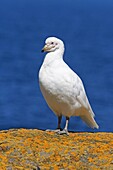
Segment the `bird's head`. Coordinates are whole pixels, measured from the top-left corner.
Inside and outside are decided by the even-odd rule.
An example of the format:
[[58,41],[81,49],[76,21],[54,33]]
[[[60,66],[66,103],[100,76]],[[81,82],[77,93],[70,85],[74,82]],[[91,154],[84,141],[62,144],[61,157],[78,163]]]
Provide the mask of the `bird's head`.
[[55,37],[50,37],[48,38],[47,38],[45,42],[45,46],[43,47],[42,52],[53,52],[59,50],[62,52],[64,52],[64,43],[59,39]]

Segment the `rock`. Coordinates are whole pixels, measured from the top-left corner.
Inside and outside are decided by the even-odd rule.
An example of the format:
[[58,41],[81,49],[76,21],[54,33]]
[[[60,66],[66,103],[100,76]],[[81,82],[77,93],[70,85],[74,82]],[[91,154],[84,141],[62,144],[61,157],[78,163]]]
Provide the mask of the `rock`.
[[22,169],[33,170],[44,170],[42,169],[50,170],[54,169],[57,170],[61,169],[70,170],[74,169],[78,170],[83,169],[89,170],[100,169],[113,169],[113,133],[86,133],[88,132],[80,133],[70,133],[69,136],[63,135],[65,136],[60,136],[53,132],[49,132],[33,129],[35,130],[29,129],[11,129],[13,130],[0,131],[0,168],[9,170],[13,169],[18,170]]

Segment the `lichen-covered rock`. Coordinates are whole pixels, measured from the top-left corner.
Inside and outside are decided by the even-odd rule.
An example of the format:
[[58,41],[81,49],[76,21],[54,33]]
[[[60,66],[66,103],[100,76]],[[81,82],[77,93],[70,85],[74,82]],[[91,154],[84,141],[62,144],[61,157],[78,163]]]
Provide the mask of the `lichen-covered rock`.
[[113,170],[113,133],[72,133],[68,136],[60,136],[53,132],[48,132],[34,129],[34,130],[28,129],[30,130],[24,129],[13,129],[6,131],[0,131],[0,170],[40,170],[38,169],[45,170],[73,170],[71,169],[80,170],[94,170],[98,169]]

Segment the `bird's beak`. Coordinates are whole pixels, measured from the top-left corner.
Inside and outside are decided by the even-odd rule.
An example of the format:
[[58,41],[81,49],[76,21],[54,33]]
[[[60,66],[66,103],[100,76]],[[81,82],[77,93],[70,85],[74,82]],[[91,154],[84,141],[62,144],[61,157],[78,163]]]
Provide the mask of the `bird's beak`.
[[46,45],[42,48],[41,52],[46,52],[50,50],[50,48]]

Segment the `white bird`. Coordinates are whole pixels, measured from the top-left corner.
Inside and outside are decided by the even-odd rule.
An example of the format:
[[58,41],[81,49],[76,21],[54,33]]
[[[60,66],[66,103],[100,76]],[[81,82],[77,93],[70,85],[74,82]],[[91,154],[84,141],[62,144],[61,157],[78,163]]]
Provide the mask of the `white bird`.
[[[94,114],[90,105],[82,82],[78,75],[65,63],[63,59],[64,49],[64,43],[59,39],[55,37],[50,37],[46,39],[44,49],[43,47],[42,52],[47,52],[47,53],[44,60],[39,72],[39,83],[41,91],[48,105],[58,118],[58,126],[56,130],[59,134],[68,134],[68,126],[69,118],[72,116],[80,116],[81,118],[89,127],[98,129],[99,127],[94,119]],[[65,127],[61,132],[61,122],[62,116],[66,116],[66,122]]]

